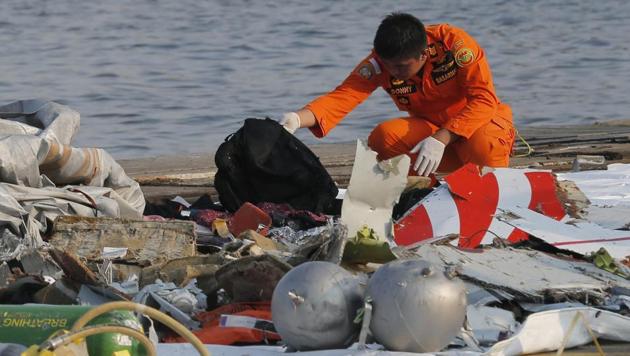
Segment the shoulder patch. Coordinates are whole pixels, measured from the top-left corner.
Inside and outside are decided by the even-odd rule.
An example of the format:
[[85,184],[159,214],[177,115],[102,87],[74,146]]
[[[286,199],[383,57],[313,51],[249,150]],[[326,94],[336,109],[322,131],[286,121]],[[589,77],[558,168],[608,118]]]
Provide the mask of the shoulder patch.
[[463,67],[470,64],[474,61],[474,55],[473,51],[469,48],[465,47],[458,49],[455,55],[455,60],[456,64],[460,67]]
[[369,80],[373,76],[373,72],[371,66],[368,64],[363,64],[358,70],[358,74],[364,79]]

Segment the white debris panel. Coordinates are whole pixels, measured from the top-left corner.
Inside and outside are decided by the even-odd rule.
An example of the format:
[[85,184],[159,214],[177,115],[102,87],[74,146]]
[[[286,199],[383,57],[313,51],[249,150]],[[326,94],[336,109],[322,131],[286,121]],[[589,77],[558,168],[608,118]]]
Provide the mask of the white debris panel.
[[559,350],[561,348],[568,348],[588,344],[594,341],[587,328],[592,330],[595,338],[623,342],[630,340],[630,318],[618,314],[589,307],[583,307],[546,311],[529,315],[519,331],[511,338],[498,342],[486,354],[501,356],[525,354]]
[[349,184],[344,196],[341,215],[341,220],[348,228],[348,235],[353,237],[364,224],[373,229],[378,237],[385,240],[392,238],[392,211],[407,183],[407,173],[410,162],[410,158],[406,155],[398,156],[378,163],[375,152],[369,149],[366,142],[362,140],[357,140],[356,154]]
[[439,245],[423,244],[413,251],[420,257],[439,266],[460,266],[460,276],[465,280],[474,282],[485,287],[504,291],[512,295],[517,299],[527,301],[542,302],[545,298],[556,297],[561,301],[572,300],[582,301],[586,298],[598,298],[602,300],[608,295],[607,290],[614,286],[630,288],[630,281],[621,277],[598,268],[592,263],[558,257],[534,250],[507,248],[495,248],[472,250],[462,250],[449,245]]
[[583,254],[587,254],[595,252],[604,247],[611,256],[620,259],[630,256],[630,231],[616,230],[604,228],[596,224],[585,221],[574,221],[560,222],[527,209],[515,207],[500,209],[503,213],[496,218],[506,223],[541,239],[559,248],[571,250]]
[[622,228],[630,229],[630,164],[615,163],[607,166],[607,170],[596,170],[575,172],[557,173],[558,180],[568,180],[573,181],[589,200],[590,204],[586,209],[587,214],[586,219],[604,227],[615,229]]

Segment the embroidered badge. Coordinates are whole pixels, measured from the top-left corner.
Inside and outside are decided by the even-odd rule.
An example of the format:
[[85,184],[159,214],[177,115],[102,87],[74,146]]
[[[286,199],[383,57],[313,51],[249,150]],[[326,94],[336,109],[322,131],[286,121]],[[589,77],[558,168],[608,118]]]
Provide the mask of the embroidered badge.
[[358,73],[361,77],[367,80],[371,79],[371,78],[373,74],[371,69],[369,65],[367,63],[359,68]]
[[446,51],[443,56],[443,61],[439,62],[436,61],[432,63],[433,67],[431,74],[432,78],[437,85],[441,84],[456,77],[458,67],[456,64],[455,57],[451,51]]
[[471,49],[466,47],[465,47],[458,50],[455,55],[455,59],[456,63],[459,67],[463,67],[472,63],[474,59],[474,55]]

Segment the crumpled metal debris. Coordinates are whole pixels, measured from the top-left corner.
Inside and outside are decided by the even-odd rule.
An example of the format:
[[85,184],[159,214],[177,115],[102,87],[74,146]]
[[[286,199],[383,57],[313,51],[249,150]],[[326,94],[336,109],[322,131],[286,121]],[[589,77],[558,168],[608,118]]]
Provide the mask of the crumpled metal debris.
[[343,253],[348,237],[348,231],[346,225],[339,222],[334,222],[330,221],[326,228],[321,230],[318,234],[305,241],[297,247],[290,250],[291,254],[285,259],[288,263],[294,266],[307,261],[326,261],[338,264],[342,261]]
[[604,304],[612,287],[630,288],[630,281],[596,267],[591,262],[559,258],[542,252],[524,249],[504,248],[494,248],[470,251],[463,250],[447,245],[434,245],[424,244],[413,251],[418,255],[439,266],[459,265],[459,275],[463,279],[487,288],[505,291],[516,300],[538,303],[542,302],[563,301],[570,299],[594,305]]
[[165,283],[159,280],[155,283],[144,287],[133,299],[133,301],[139,303],[147,305],[157,305],[160,310],[169,314],[175,319],[191,329],[199,329],[200,323],[192,318],[192,314],[205,310],[207,305],[206,300],[206,296],[200,289],[196,287],[196,280],[192,280],[189,284],[181,288],[172,283]]
[[513,313],[507,310],[495,307],[468,305],[466,314],[467,316],[467,321],[477,342],[482,346],[490,346],[512,334],[519,328],[520,324],[516,321]]
[[268,236],[281,243],[286,245],[290,248],[294,249],[300,246],[305,243],[310,239],[319,235],[330,228],[331,223],[327,224],[329,225],[314,227],[307,230],[295,230],[288,226],[278,227],[270,229]]

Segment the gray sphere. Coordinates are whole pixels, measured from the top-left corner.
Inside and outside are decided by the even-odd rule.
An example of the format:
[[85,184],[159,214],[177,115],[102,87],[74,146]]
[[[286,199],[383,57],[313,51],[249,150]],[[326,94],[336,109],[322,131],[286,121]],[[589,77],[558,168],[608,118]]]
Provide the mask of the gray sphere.
[[317,261],[304,263],[294,268],[285,274],[276,286],[272,298],[272,318],[276,330],[286,344],[298,350],[311,350],[337,348],[344,348],[352,344],[361,326],[353,323],[357,310],[362,307],[365,282],[365,278],[357,277],[335,264]]
[[368,284],[366,296],[372,299],[373,311],[370,327],[371,332],[376,340],[390,350],[410,352],[435,352],[445,348],[456,335],[464,323],[467,302],[465,286],[461,280],[448,278],[442,270],[425,261],[414,259],[412,260],[397,260],[382,266],[373,274]]

